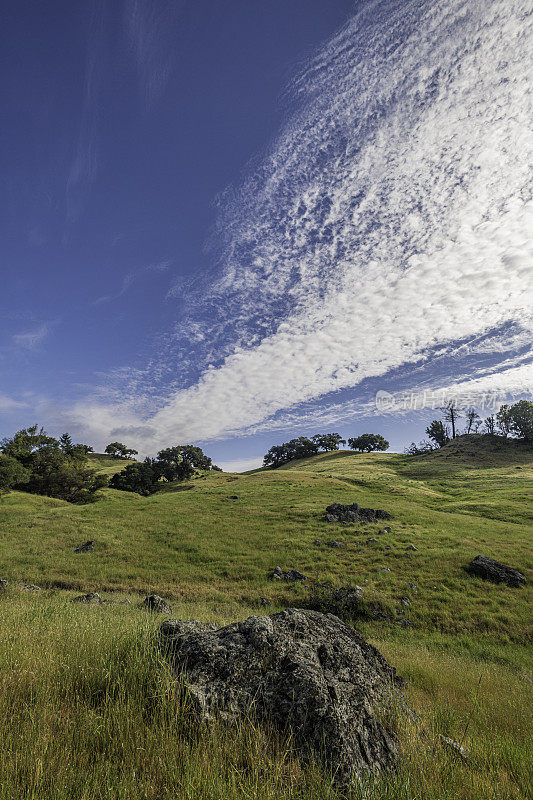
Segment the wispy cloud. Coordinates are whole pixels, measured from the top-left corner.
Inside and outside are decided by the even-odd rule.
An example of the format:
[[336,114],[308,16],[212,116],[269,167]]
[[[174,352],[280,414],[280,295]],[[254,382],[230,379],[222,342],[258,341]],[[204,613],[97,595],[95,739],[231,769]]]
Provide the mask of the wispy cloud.
[[9,413],[18,409],[26,407],[29,405],[25,402],[17,400],[1,392],[0,393],[0,413]]
[[149,109],[161,98],[171,74],[175,57],[176,38],[175,34],[176,24],[183,6],[182,0],[160,0],[156,3],[145,0],[126,0],[124,7],[124,18],[125,34],[134,57],[138,75],[140,91],[146,108]]
[[[513,377],[505,365],[515,350],[524,362],[533,336],[533,206],[529,165],[533,158],[531,94],[523,64],[533,57],[533,16],[526,0],[452,0],[392,2],[369,2],[323,49],[291,86],[298,105],[263,164],[240,187],[221,196],[218,232],[222,272],[208,293],[205,286],[191,297],[190,312],[174,335],[209,366],[192,385],[174,392],[145,422],[146,438],[157,444],[174,439],[213,438],[276,424],[276,415],[288,409],[295,420],[300,405],[350,389],[357,400],[363,382],[413,371],[413,386],[422,363],[427,381],[466,386],[487,378],[486,356],[493,357],[490,375],[504,383]],[[94,410],[101,427],[117,415],[109,409]]]
[[128,291],[135,282],[143,276],[149,273],[162,273],[167,271],[170,267],[172,262],[169,260],[162,260],[150,264],[145,267],[129,273],[124,276],[120,287],[116,292],[101,296],[93,301],[93,305],[98,305],[108,303],[120,298]]
[[16,334],[12,337],[12,341],[15,346],[21,348],[28,350],[35,350],[40,346],[49,334],[51,326],[47,323],[43,323],[38,326],[29,330]]
[[68,223],[74,222],[81,212],[87,190],[96,177],[98,162],[98,135],[102,85],[105,63],[103,31],[105,27],[105,0],[94,0],[89,26],[85,70],[85,77],[78,132],[66,184],[66,214]]

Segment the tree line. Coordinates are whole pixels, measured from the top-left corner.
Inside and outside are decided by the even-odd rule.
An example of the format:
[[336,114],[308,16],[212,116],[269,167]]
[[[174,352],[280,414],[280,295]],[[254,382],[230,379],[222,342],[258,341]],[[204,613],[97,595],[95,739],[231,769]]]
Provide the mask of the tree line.
[[533,442],[533,402],[522,400],[513,405],[502,404],[497,413],[489,415],[482,419],[473,407],[463,410],[456,401],[452,400],[439,409],[444,419],[433,419],[426,429],[428,439],[422,441],[417,444],[413,442],[405,451],[408,455],[417,455],[443,447],[459,435],[459,420],[464,418],[466,423],[462,434],[483,433],[493,436],[497,434],[506,437],[510,436],[530,443]]
[[293,460],[310,457],[316,455],[320,452],[330,452],[339,450],[340,445],[347,445],[352,449],[362,452],[381,451],[387,450],[390,445],[381,435],[368,433],[345,440],[339,433],[315,434],[311,437],[299,437],[278,445],[272,446],[265,455],[263,459],[263,467],[277,468]]
[[[99,499],[98,491],[108,485],[112,488],[148,495],[160,490],[167,482],[188,480],[199,470],[220,470],[200,448],[192,445],[180,445],[166,448],[158,452],[156,458],[149,458],[128,465],[109,479],[88,463],[88,456],[94,452],[90,445],[73,443],[71,436],[66,433],[57,438],[48,435],[44,428],[35,425],[0,440],[0,495],[12,489],[52,497],[75,503],[88,503]],[[125,459],[137,455],[136,451],[116,441],[105,448],[106,454],[118,459]]]

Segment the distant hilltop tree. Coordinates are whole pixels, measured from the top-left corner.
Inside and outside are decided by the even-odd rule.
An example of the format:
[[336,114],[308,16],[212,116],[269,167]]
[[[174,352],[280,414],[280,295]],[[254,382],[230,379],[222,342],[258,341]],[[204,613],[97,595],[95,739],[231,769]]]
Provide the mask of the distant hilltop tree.
[[442,420],[433,420],[426,429],[426,433],[431,441],[438,447],[440,448],[446,445],[450,440],[449,430]]
[[112,442],[106,446],[104,452],[114,458],[128,459],[138,454],[138,451],[127,447],[123,443],[117,442]]
[[348,439],[348,445],[351,449],[360,451],[361,452],[384,451],[390,447],[389,442],[382,436],[378,434],[365,433],[357,437],[352,437]]
[[317,445],[319,449],[326,452],[337,451],[341,444],[346,445],[346,440],[343,439],[339,433],[328,433],[326,434],[317,434],[311,437],[311,440]]
[[182,482],[189,479],[198,471],[215,470],[220,471],[220,468],[213,464],[210,458],[204,454],[201,448],[191,445],[180,445],[160,450],[155,459],[147,458],[143,461],[128,465],[121,471],[113,476],[109,483],[110,487],[118,490],[134,492],[147,496],[161,490],[166,483],[175,481]]
[[504,405],[505,410],[504,415],[505,422],[511,434],[530,443],[533,442],[533,401],[522,400],[508,408]]
[[474,408],[470,408],[466,411],[465,415],[467,423],[465,430],[466,435],[472,432],[477,432],[481,424],[481,419],[480,417]]
[[[73,443],[69,434],[63,434],[59,440],[49,436],[44,429],[35,425],[25,429],[18,430],[11,438],[4,438],[0,444],[0,450],[3,454],[0,472],[4,474],[3,482],[5,490],[10,488],[61,499],[74,503],[86,503],[98,499],[97,491],[107,484],[107,477],[98,473],[87,465],[87,446]],[[11,462],[18,462],[19,468]]]
[[444,416],[444,420],[451,425],[452,440],[456,438],[456,425],[457,421],[461,416],[460,410],[456,401],[454,400],[449,400],[440,410]]

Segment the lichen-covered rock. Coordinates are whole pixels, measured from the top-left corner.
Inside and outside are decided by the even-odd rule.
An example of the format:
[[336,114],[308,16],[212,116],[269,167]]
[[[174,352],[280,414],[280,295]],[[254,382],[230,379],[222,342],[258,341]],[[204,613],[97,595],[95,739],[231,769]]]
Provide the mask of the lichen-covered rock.
[[478,555],[467,567],[468,571],[483,578],[499,583],[505,583],[512,587],[519,587],[525,585],[526,580],[524,575],[517,570],[501,563],[488,557]]
[[284,580],[290,582],[296,582],[300,581],[307,580],[306,576],[302,573],[295,569],[291,569],[285,572],[284,572],[280,566],[276,566],[270,575],[270,580]]
[[144,599],[140,605],[140,607],[152,613],[171,613],[172,610],[169,604],[160,596],[156,594],[150,594]]
[[358,503],[347,505],[337,503],[333,503],[326,508],[326,512],[323,518],[325,522],[352,523],[365,522],[365,523],[391,519],[392,515],[386,511],[381,509],[377,509],[361,508]]
[[72,599],[72,602],[78,603],[91,604],[101,604],[105,603],[105,602],[98,593],[92,592],[83,595],[78,596]]
[[85,553],[94,551],[95,545],[95,540],[90,540],[76,547],[74,551],[76,553]]
[[200,717],[208,720],[214,713],[232,721],[251,714],[285,732],[289,731],[302,752],[323,757],[337,782],[345,785],[356,775],[368,770],[377,770],[391,766],[397,756],[393,736],[383,726],[374,712],[394,693],[395,671],[377,650],[336,616],[308,610],[289,609],[270,616],[255,617],[215,630],[199,623],[168,620],[160,629],[160,644],[175,672],[181,676]]

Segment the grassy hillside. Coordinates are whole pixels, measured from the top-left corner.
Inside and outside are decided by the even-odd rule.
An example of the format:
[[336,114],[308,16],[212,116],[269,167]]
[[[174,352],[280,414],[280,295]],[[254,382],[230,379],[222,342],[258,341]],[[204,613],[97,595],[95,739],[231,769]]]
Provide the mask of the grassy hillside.
[[[400,773],[377,784],[368,797],[410,800],[417,798],[520,798],[530,796],[531,660],[530,642],[533,521],[531,511],[533,453],[515,444],[488,437],[463,437],[437,453],[413,458],[392,454],[329,453],[275,470],[239,474],[209,473],[148,498],[106,489],[100,502],[84,506],[14,492],[0,501],[0,576],[11,582],[9,590],[0,595],[0,712],[3,753],[0,759],[0,797],[155,798],[334,797],[319,768],[302,766],[288,747],[249,724],[238,730],[195,731],[179,706],[173,683],[150,656],[150,632],[161,620],[148,618],[135,606],[140,592],[156,591],[172,601],[174,615],[223,623],[264,611],[259,598],[269,598],[273,610],[306,601],[309,587],[269,582],[267,573],[275,566],[299,569],[313,581],[361,585],[369,602],[379,603],[389,620],[356,623],[407,679],[406,694],[420,716],[417,724],[396,721],[404,756]],[[463,568],[479,552],[519,568],[529,581],[523,590],[490,584],[467,574]],[[324,523],[321,518],[329,502],[356,502],[393,513],[390,524],[346,526]],[[115,601],[129,597],[133,604],[81,608],[66,601],[78,590],[95,590]],[[467,764],[441,749],[436,738],[439,732],[462,741],[472,755]],[[98,456],[95,460],[109,475],[124,463]],[[74,547],[89,538],[97,541],[94,553],[74,554]],[[17,582],[34,583],[46,589],[34,597],[16,587]]]

